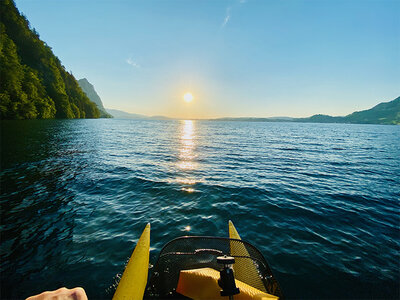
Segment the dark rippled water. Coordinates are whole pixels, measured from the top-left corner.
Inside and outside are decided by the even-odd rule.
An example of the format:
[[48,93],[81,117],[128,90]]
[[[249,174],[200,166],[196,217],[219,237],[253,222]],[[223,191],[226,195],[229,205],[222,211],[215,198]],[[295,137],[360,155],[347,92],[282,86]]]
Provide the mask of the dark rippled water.
[[145,224],[151,221],[151,260],[155,259],[162,245],[171,239],[185,234],[227,236],[227,221],[232,219],[243,239],[255,244],[267,259],[288,298],[400,298],[400,126],[328,124],[222,122],[192,121],[141,121],[111,120],[94,120],[11,121],[1,123],[1,298],[21,298],[49,289],[55,289],[61,286],[84,286],[90,298],[111,298],[116,275],[122,271]]

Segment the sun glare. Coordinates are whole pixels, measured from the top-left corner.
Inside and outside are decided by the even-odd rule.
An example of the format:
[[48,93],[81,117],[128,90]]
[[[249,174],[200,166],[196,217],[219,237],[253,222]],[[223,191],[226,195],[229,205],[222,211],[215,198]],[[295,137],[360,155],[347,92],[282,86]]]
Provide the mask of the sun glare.
[[189,93],[186,93],[183,97],[185,101],[189,103],[190,102],[193,100],[193,96],[192,94],[188,92]]

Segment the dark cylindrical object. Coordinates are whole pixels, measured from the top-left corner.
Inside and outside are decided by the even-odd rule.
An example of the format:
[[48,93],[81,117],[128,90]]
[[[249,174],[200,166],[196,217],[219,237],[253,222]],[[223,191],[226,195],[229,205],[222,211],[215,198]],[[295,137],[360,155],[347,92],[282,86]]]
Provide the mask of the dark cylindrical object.
[[240,293],[239,288],[236,287],[235,279],[233,270],[231,266],[235,262],[234,257],[222,256],[221,257],[217,257],[217,261],[219,264],[223,264],[223,268],[220,272],[220,278],[218,281],[219,286],[222,288],[221,293],[220,291],[221,296],[229,296],[231,299],[231,296],[235,295]]

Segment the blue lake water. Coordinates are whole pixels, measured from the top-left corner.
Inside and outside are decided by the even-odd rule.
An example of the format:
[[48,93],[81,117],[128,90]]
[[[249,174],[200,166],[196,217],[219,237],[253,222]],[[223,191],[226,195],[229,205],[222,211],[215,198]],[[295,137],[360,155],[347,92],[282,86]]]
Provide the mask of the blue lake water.
[[101,120],[1,121],[1,298],[23,298],[50,288],[83,286],[91,299],[112,297],[117,274],[122,272],[140,234],[147,222],[151,222],[151,261],[155,260],[163,244],[176,237],[184,235],[228,236],[227,222],[231,218],[243,239],[257,246],[267,259],[287,298],[400,298],[400,126],[246,122],[176,121]]

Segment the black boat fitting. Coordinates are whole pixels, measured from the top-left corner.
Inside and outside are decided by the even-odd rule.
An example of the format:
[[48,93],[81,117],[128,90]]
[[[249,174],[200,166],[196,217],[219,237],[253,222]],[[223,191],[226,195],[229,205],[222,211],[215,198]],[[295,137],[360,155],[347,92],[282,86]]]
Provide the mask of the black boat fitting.
[[240,293],[239,288],[236,287],[236,286],[233,269],[232,266],[235,262],[235,261],[234,257],[232,257],[224,255],[225,256],[221,256],[217,257],[217,263],[223,265],[223,267],[221,271],[220,272],[220,278],[218,281],[219,286],[223,289],[220,292],[221,296],[229,296],[229,299],[233,299],[233,295],[239,294]]

